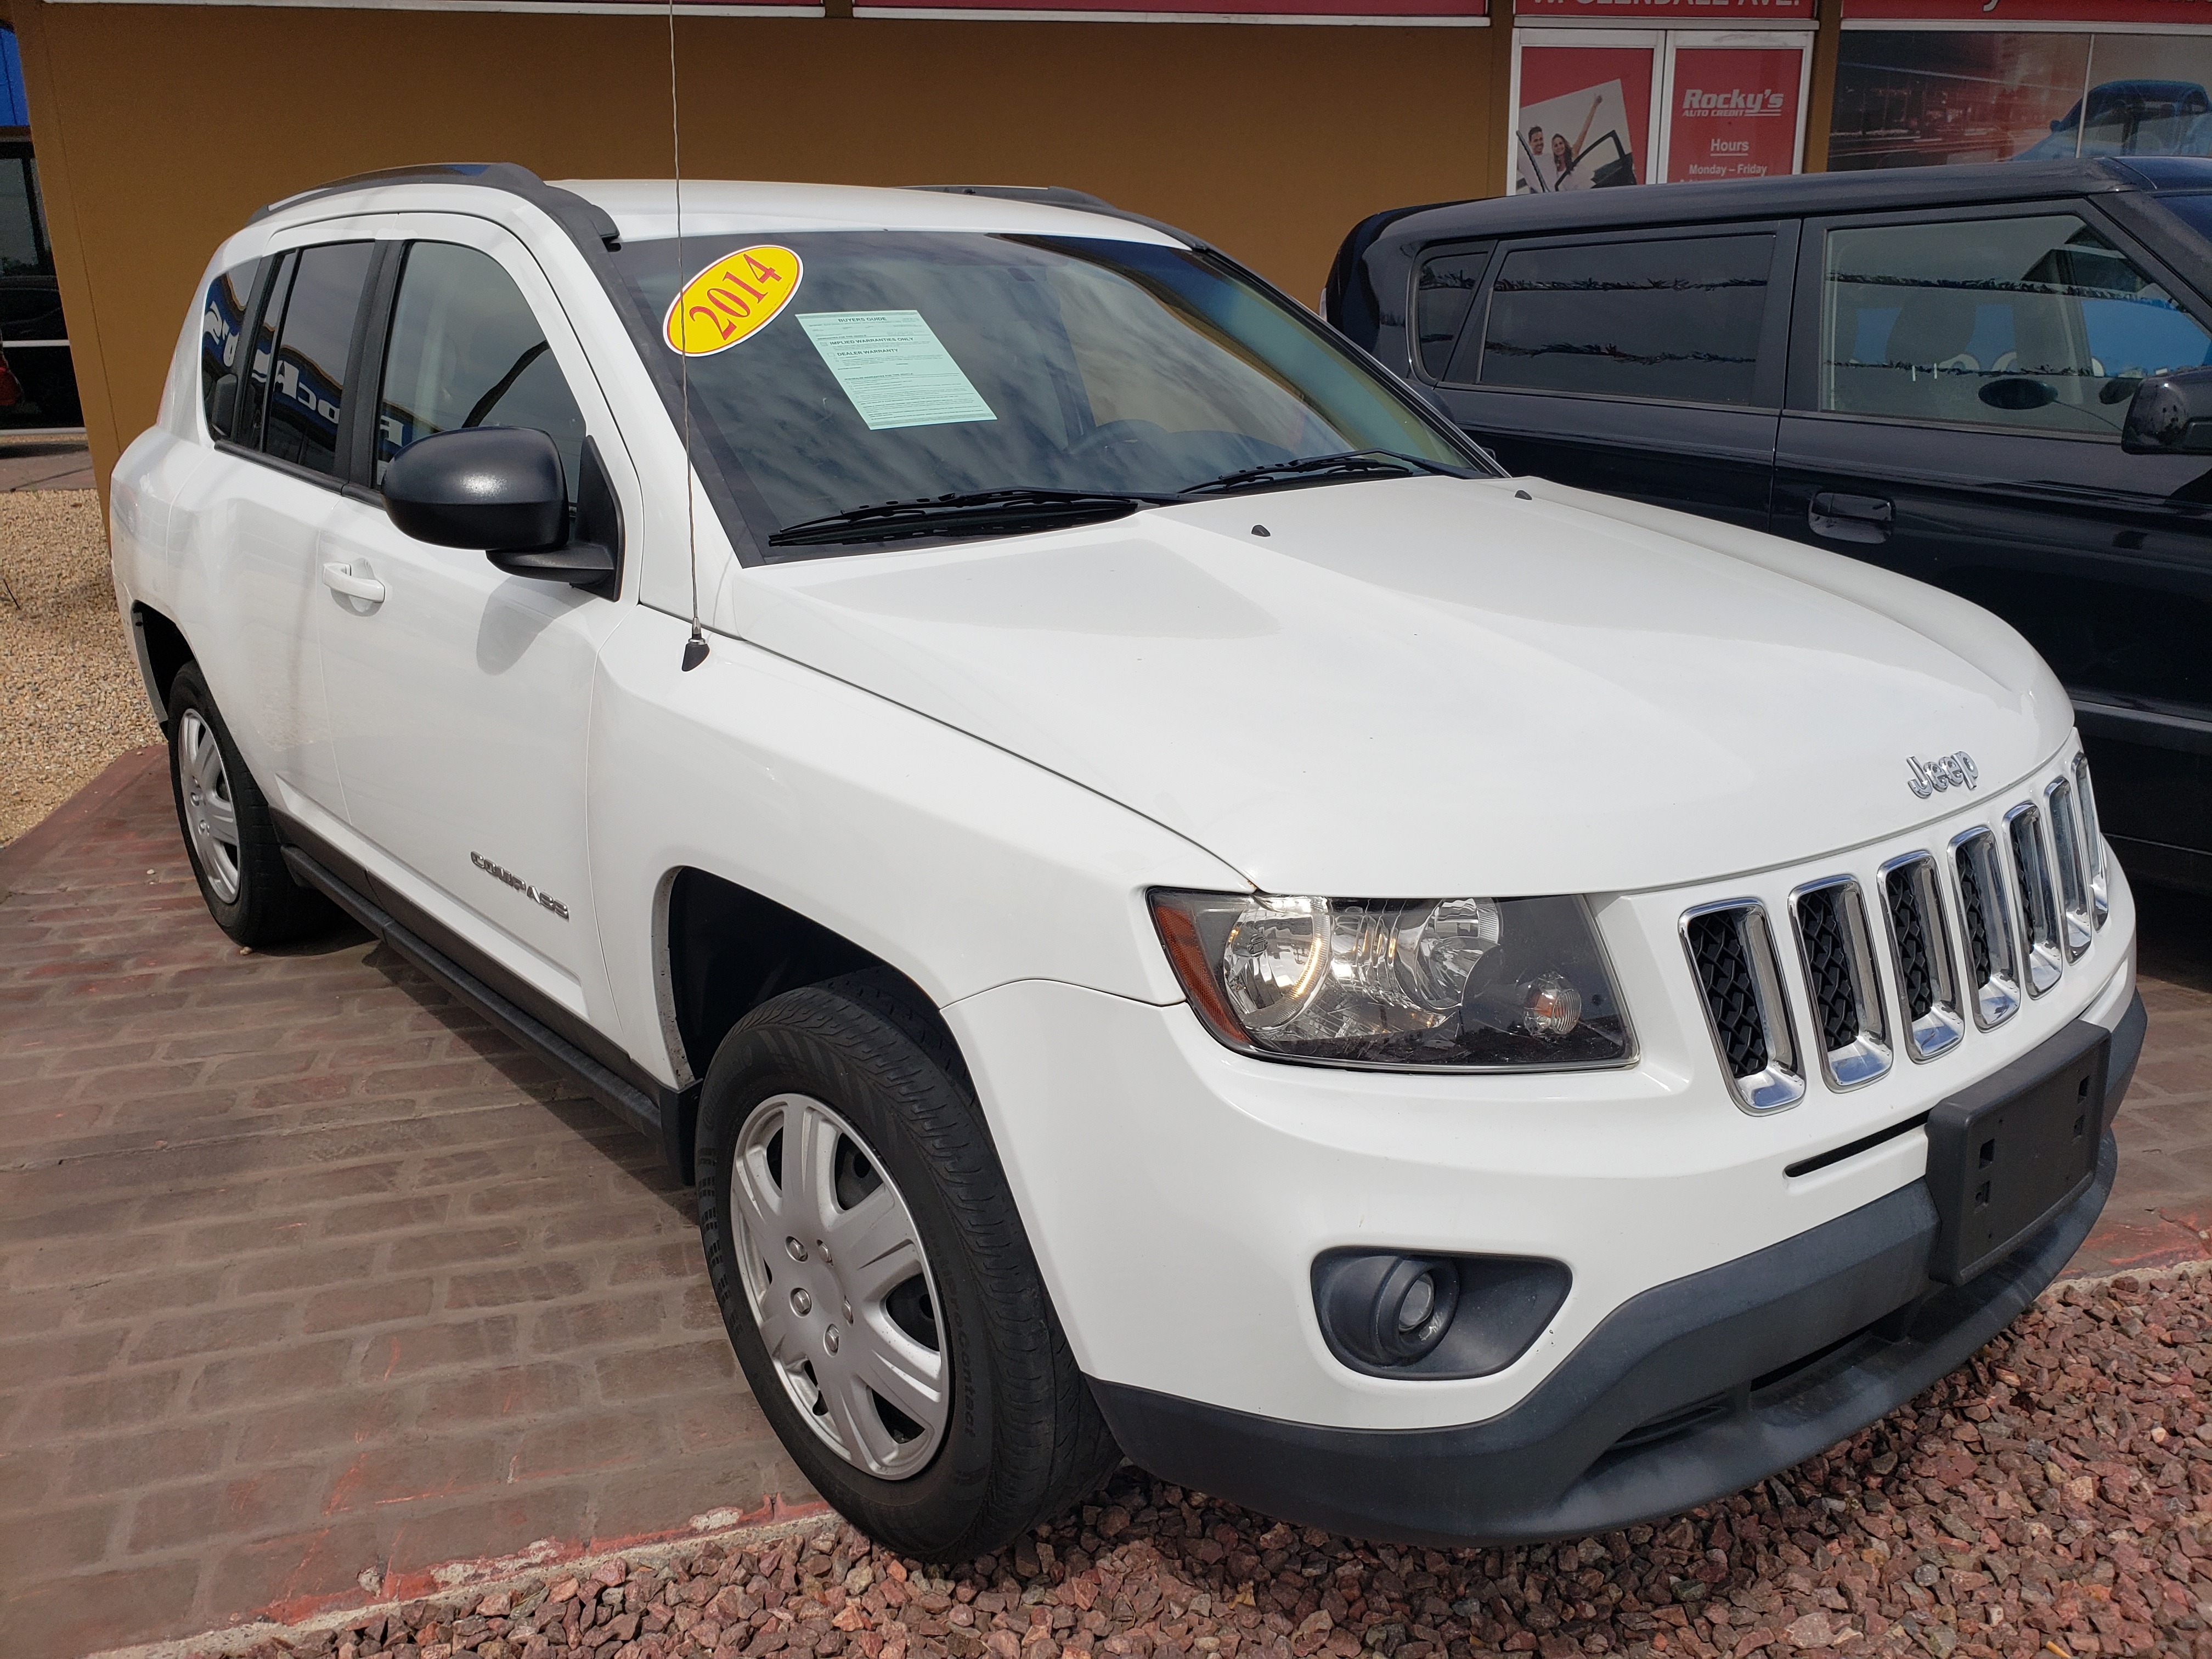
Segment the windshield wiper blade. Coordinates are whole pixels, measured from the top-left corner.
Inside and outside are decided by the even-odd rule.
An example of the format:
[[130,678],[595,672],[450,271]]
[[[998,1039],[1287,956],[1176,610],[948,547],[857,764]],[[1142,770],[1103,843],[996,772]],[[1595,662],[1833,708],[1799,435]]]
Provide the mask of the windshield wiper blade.
[[772,546],[898,539],[952,533],[1012,533],[1041,526],[1109,520],[1134,512],[1140,507],[1169,503],[1180,498],[1174,495],[1025,487],[1010,487],[869,504],[785,526],[767,538]]
[[1335,477],[1395,476],[1424,473],[1466,477],[1481,477],[1474,471],[1393,451],[1376,448],[1291,459],[1240,470],[1190,487],[1182,492],[1186,496],[1233,492],[1249,486],[1264,485],[1279,477],[1289,480]]

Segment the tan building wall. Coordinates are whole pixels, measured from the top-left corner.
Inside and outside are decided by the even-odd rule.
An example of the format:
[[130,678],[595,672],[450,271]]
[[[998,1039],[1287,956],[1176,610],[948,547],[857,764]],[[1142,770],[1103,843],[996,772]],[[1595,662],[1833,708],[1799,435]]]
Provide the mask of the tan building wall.
[[[1311,303],[1344,231],[1376,208],[1493,192],[1507,88],[1509,29],[868,20],[679,18],[686,175],[857,183],[1005,182],[1071,185],[1205,235]],[[662,17],[0,1],[16,28],[92,452],[103,484],[119,448],[154,418],[162,373],[208,256],[258,205],[325,180],[370,168],[438,160],[514,160],[547,178],[668,173],[667,38]]]

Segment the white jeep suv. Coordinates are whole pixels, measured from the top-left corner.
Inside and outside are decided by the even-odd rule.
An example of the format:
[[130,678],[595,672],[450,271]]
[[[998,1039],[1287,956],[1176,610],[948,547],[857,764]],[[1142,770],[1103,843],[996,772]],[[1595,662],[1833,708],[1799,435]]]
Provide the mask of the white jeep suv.
[[753,1393],[818,1491],[883,1541],[933,1561],[994,1547],[1087,1490],[1121,1450],[1159,1475],[1292,1519],[1381,1539],[1500,1541],[1604,1530],[1725,1494],[1844,1437],[1966,1358],[2051,1279],[2096,1218],[2114,1173],[2109,1121],[2141,1048],[2131,897],[2102,840],[2066,694],[2014,631],[1969,604],[1856,562],[1683,515],[1510,477],[1363,354],[1203,242],[1070,191],[690,184],[641,181],[549,185],[513,166],[434,167],[348,180],[272,206],[222,245],[175,354],[160,414],[114,474],[118,594],[171,743],[179,819],[216,921],[254,945],[351,915],[569,1072],[695,1180],[712,1283]]

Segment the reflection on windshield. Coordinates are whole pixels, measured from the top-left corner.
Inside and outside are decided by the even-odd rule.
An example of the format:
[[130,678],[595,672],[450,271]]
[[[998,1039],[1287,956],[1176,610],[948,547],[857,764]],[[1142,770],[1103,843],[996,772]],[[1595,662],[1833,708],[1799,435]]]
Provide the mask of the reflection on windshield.
[[[768,532],[878,503],[1011,489],[1170,495],[1235,471],[1349,451],[1387,450],[1455,469],[1470,465],[1470,454],[1310,321],[1185,248],[1110,240],[919,233],[850,232],[781,235],[773,246],[797,257],[796,287],[731,343],[664,320],[682,284],[686,308],[714,298],[717,261],[766,289],[774,284],[744,262],[745,250],[775,267],[759,237],[687,238],[684,272],[668,240],[628,243],[617,256],[658,335],[644,347],[677,360],[672,342],[687,340],[692,418],[702,462],[720,465],[749,521]],[[735,282],[720,285],[724,305],[750,306]]]

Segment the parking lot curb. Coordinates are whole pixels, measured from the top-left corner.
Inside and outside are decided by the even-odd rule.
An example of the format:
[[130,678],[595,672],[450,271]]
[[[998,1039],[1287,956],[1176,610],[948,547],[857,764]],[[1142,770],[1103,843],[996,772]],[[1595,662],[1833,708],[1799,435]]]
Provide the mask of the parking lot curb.
[[374,1601],[346,1602],[286,1621],[276,1615],[202,1634],[106,1650],[85,1656],[85,1659],[233,1659],[273,1640],[295,1650],[328,1632],[337,1632],[416,1601],[440,1611],[458,1612],[502,1590],[519,1595],[559,1578],[587,1577],[601,1564],[619,1559],[633,1569],[657,1565],[709,1544],[746,1549],[842,1522],[827,1504],[817,1501],[792,1507],[777,1499],[770,1504],[771,1518],[727,1519],[729,1510],[694,1516],[691,1530],[634,1545],[602,1545],[580,1550],[544,1540],[520,1556],[451,1563],[382,1586]]

